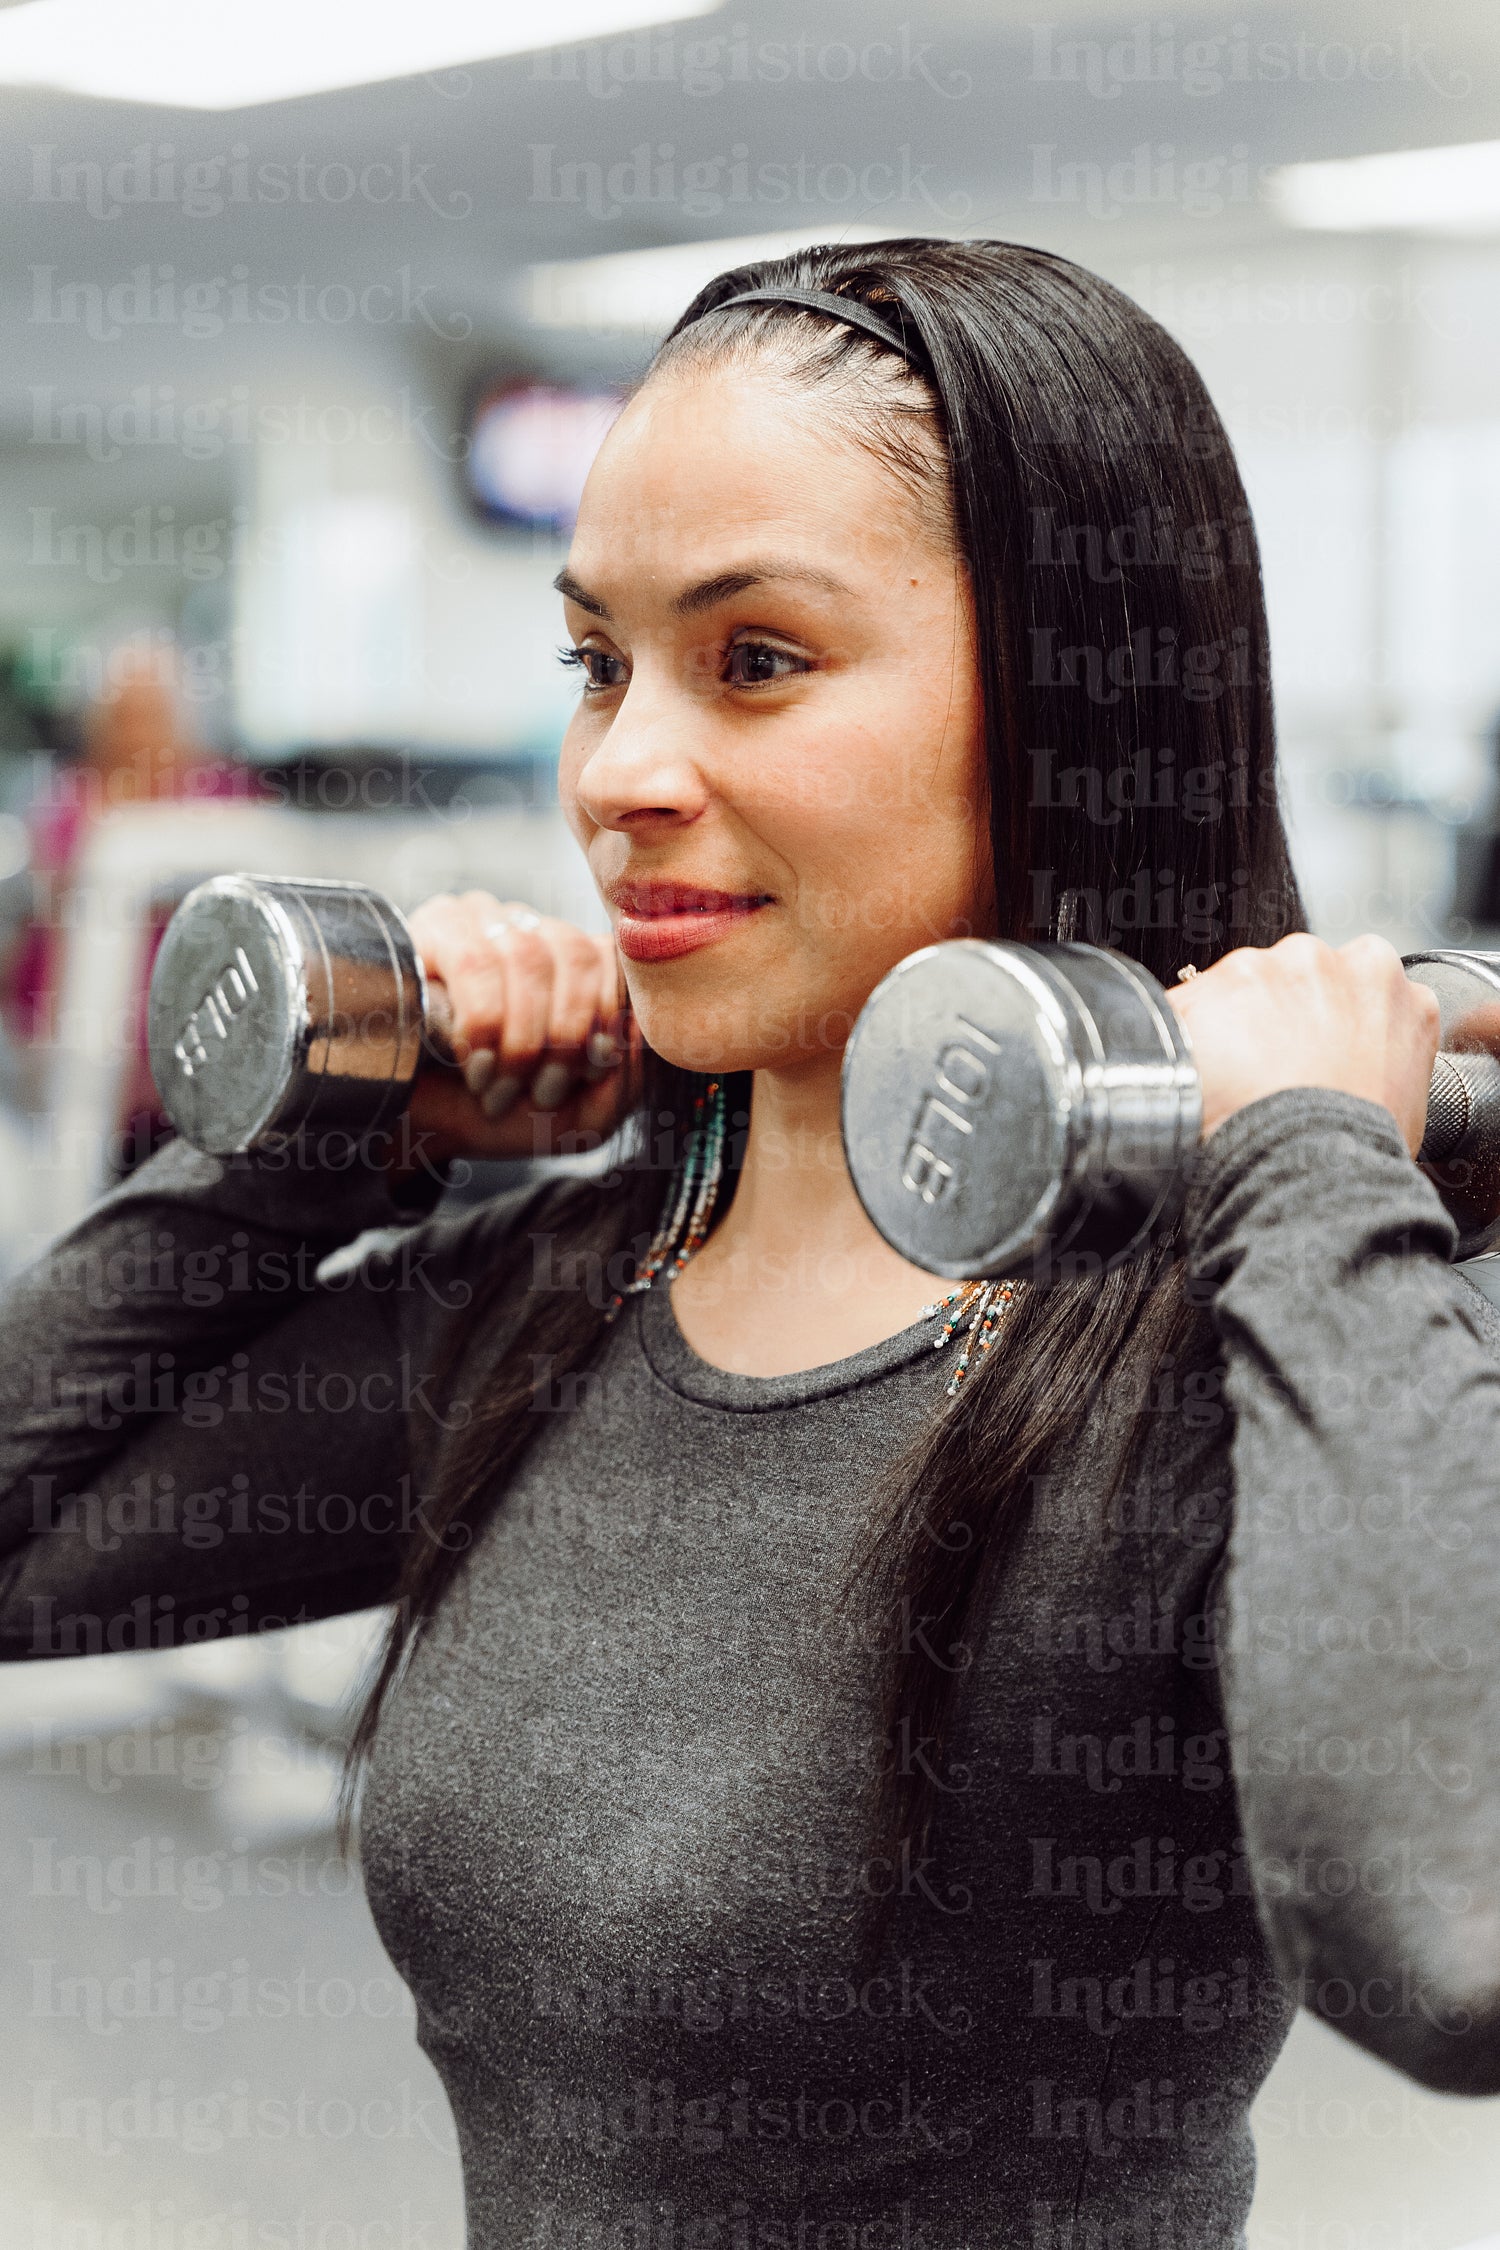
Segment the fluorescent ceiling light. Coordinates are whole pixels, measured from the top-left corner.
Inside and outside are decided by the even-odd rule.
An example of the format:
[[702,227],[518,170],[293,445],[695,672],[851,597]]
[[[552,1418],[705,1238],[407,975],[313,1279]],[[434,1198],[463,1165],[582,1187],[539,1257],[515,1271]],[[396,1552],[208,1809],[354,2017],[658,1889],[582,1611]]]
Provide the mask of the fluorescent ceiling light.
[[34,87],[100,98],[190,109],[226,110],[444,70],[505,56],[608,37],[708,13],[718,0],[556,0],[545,10],[514,0],[252,0],[28,0],[0,11],[0,84]]
[[1446,233],[1488,233],[1500,229],[1500,140],[1287,166],[1274,175],[1271,185],[1272,200],[1292,225],[1341,231],[1381,230]]
[[551,328],[609,329],[655,334],[672,325],[698,290],[722,270],[834,240],[855,243],[888,238],[890,229],[846,224],[835,228],[677,244],[665,247],[528,267],[525,282],[525,310],[533,325]]

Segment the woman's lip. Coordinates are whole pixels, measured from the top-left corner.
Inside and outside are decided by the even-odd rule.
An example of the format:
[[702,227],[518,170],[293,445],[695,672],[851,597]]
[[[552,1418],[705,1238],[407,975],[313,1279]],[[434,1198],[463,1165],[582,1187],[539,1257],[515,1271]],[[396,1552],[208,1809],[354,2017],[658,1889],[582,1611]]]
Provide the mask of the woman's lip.
[[617,943],[627,959],[639,962],[653,962],[677,957],[714,942],[752,917],[767,901],[760,899],[726,900],[722,908],[646,915],[621,914],[616,930]]
[[746,909],[765,902],[768,893],[729,893],[715,888],[657,878],[623,881],[607,889],[604,896],[624,914],[639,920],[698,913]]

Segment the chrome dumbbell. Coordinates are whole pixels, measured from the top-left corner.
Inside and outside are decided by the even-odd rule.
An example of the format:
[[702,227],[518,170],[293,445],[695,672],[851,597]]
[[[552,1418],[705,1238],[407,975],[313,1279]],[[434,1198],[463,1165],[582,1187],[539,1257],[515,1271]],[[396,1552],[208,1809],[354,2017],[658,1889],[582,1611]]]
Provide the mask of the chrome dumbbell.
[[261,875],[218,875],[189,892],[166,927],[152,970],[148,1021],[151,1070],[163,1107],[183,1139],[217,1157],[285,1140],[304,1127],[360,1134],[398,1115],[409,1099],[422,1060],[453,1063],[443,1031],[451,1021],[442,988],[429,985],[404,918],[390,900],[365,885]]
[[[898,964],[866,1002],[845,1051],[841,1125],[851,1177],[870,1219],[894,1248],[925,1270],[954,1279],[1086,1272],[1119,1263],[1169,1227],[1182,1207],[1189,1159],[1201,1136],[1202,1092],[1188,1041],[1162,986],[1125,955],[1083,944],[1027,945],[961,940],[925,948]],[[1420,1159],[1459,1227],[1458,1258],[1475,1257],[1500,1241],[1500,955],[1441,951],[1407,956],[1406,974],[1433,989],[1440,1003],[1441,1040]]]

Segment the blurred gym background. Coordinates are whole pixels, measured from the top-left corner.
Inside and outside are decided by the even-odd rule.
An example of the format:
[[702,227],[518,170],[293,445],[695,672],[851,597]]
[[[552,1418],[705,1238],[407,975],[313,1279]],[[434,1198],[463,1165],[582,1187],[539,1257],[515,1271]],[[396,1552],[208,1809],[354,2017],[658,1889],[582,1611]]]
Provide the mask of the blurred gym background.
[[[1021,238],[1073,255],[1136,295],[1198,359],[1239,448],[1263,549],[1295,852],[1321,934],[1500,944],[1500,15],[1484,0],[1317,0],[1150,13],[1136,0],[1061,0],[1054,16],[1003,0],[745,0],[425,1],[420,9],[333,0],[9,0],[0,13],[0,1031],[0,1271],[28,1258],[161,1136],[139,1032],[151,948],[176,898],[206,874],[235,867],[364,878],[406,904],[472,884],[605,926],[555,805],[555,755],[567,708],[553,577],[592,449],[652,344],[700,282],[729,262],[805,240],[933,233]],[[342,1712],[376,1621],[369,1617],[226,1649],[18,1667],[0,1679],[0,2241],[16,2250],[458,2250],[463,2227],[452,2123],[328,1819]],[[1304,2022],[1257,2106],[1261,2172],[1250,2250],[1454,2250],[1500,2243],[1500,2105],[1431,2098]]]

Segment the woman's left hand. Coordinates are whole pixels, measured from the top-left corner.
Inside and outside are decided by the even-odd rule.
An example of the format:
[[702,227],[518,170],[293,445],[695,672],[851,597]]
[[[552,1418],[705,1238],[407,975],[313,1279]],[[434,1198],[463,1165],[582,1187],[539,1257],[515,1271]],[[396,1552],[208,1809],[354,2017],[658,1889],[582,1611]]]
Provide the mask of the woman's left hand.
[[1438,1044],[1439,1008],[1432,990],[1408,980],[1394,946],[1371,934],[1337,948],[1299,932],[1266,949],[1240,948],[1168,995],[1192,1042],[1204,1093],[1204,1138],[1238,1110],[1273,1092],[1302,1086],[1334,1089],[1379,1103],[1391,1112],[1413,1156],[1425,1133],[1429,1082]]

